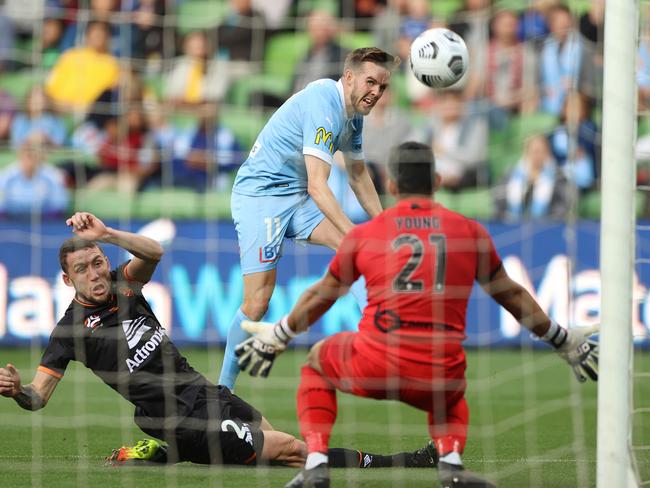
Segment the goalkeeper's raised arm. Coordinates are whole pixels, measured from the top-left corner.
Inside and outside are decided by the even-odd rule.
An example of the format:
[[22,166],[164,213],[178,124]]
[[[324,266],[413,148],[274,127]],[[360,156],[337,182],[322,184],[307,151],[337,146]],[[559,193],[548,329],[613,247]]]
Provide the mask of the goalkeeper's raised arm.
[[580,329],[567,329],[551,320],[527,290],[510,278],[502,266],[491,276],[479,280],[485,291],[535,335],[553,346],[561,357],[568,362],[573,369],[577,379],[581,382],[587,381],[587,377],[595,381],[598,377],[598,344],[594,341],[587,338],[591,335],[598,332],[598,327],[587,327]]

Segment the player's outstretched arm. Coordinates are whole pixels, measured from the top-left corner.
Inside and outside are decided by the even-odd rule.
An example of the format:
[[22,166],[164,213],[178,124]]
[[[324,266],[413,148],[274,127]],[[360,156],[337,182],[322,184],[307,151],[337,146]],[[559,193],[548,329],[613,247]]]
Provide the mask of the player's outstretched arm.
[[325,216],[345,235],[349,230],[353,228],[353,224],[343,211],[333,194],[327,182],[331,169],[328,163],[314,156],[308,155],[304,155],[307,172],[308,182],[308,193]]
[[150,279],[163,254],[163,250],[160,244],[151,238],[133,233],[119,230],[107,226],[98,218],[89,212],[78,212],[66,220],[66,225],[70,226],[75,234],[84,239],[117,245],[134,255],[134,259],[129,263],[128,268],[129,277],[141,283],[147,283]]
[[352,159],[344,155],[345,164],[350,186],[361,205],[371,218],[381,213],[382,209],[381,203],[375,187],[370,176],[368,169],[363,160],[358,160]]
[[34,411],[38,410],[46,405],[59,382],[58,378],[40,371],[37,372],[31,384],[22,386],[19,373],[12,364],[7,364],[5,368],[0,368],[0,395],[14,399],[18,405],[24,409]]
[[301,296],[289,315],[284,317],[276,324],[261,322],[244,321],[241,325],[243,329],[252,334],[250,338],[238,345],[235,352],[239,359],[239,366],[242,371],[248,370],[252,376],[258,376],[267,377],[272,367],[276,357],[284,351],[289,343],[297,334],[305,331],[325,313],[336,301],[341,296],[347,293],[349,287],[340,282],[337,278],[328,272],[324,277],[305,291]]
[[533,297],[519,284],[510,278],[502,266],[490,279],[482,283],[484,290],[527,328],[536,335],[554,347],[558,353],[572,368],[576,377],[581,383],[589,378],[597,382],[598,374],[598,343],[588,337],[598,332],[598,327],[590,327],[579,329],[567,329],[552,321],[542,309]]

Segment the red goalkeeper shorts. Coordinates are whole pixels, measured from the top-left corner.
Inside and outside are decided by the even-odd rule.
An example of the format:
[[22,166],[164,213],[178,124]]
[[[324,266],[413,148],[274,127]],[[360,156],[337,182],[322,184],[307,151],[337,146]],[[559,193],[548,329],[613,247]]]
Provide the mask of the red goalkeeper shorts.
[[339,390],[368,398],[398,400],[424,411],[439,414],[452,409],[464,396],[466,386],[465,375],[466,362],[463,347],[459,343],[457,348],[445,348],[453,353],[441,362],[421,363],[399,357],[399,350],[374,352],[358,333],[347,332],[334,335],[325,340],[320,349],[319,359],[322,370],[328,380]]

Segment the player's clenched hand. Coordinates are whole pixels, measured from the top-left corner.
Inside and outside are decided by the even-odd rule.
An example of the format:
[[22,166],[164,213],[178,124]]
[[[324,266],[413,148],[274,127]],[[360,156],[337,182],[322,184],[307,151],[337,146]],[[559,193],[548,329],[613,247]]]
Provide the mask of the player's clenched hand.
[[271,369],[276,356],[283,352],[291,339],[296,335],[289,327],[285,316],[280,322],[274,324],[263,322],[243,321],[241,325],[242,329],[252,334],[252,337],[244,341],[236,347],[235,353],[239,358],[238,364],[242,371],[248,370],[251,376],[258,376],[267,377]]
[[565,338],[560,344],[556,346],[558,354],[571,366],[578,381],[585,382],[589,378],[596,382],[598,378],[598,357],[599,349],[597,341],[588,338],[599,331],[597,326],[577,329],[564,329],[565,333]]
[[15,397],[21,390],[21,380],[18,372],[12,364],[7,364],[5,368],[0,368],[0,395],[7,397]]
[[88,212],[77,212],[66,220],[66,225],[70,226],[75,234],[80,237],[87,240],[98,240],[105,236],[107,232],[107,227],[102,221],[92,214]]

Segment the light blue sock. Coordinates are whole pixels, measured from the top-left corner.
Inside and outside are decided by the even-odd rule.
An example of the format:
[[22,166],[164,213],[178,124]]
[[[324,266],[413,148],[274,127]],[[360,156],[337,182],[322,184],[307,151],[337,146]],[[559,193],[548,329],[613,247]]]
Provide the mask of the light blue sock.
[[367,304],[367,295],[366,284],[364,276],[360,276],[358,280],[352,284],[350,288],[350,292],[355,298],[362,313]]
[[238,344],[247,339],[250,335],[240,327],[243,320],[251,320],[244,314],[240,307],[237,311],[232,321],[228,332],[225,353],[218,383],[227,387],[231,390],[234,390],[234,385],[240,370],[238,364],[238,359],[235,354],[235,350]]

